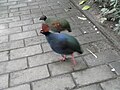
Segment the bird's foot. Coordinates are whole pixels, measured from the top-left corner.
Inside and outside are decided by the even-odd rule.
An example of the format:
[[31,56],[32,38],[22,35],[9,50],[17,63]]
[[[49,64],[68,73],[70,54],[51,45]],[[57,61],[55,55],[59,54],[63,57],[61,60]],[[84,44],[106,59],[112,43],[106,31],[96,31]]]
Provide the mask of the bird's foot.
[[62,55],[62,59],[59,60],[61,61],[65,61],[66,60],[66,56],[64,55]]

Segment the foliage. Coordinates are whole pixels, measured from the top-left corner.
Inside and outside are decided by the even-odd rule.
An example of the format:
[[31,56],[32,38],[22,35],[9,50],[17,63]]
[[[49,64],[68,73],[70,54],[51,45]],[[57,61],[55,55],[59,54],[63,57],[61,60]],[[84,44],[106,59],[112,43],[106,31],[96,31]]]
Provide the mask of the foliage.
[[94,0],[94,2],[98,3],[101,8],[101,13],[104,18],[107,18],[103,20],[111,20],[117,22],[116,26],[115,24],[116,28],[115,26],[114,31],[118,32],[119,35],[120,33],[120,0]]

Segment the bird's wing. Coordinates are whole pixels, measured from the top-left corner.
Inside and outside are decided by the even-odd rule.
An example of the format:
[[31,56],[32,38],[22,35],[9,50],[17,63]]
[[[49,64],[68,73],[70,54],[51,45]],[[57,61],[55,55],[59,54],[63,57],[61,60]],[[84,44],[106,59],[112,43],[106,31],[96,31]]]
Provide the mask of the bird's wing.
[[66,49],[68,47],[68,43],[66,39],[61,39],[63,40],[59,39],[59,40],[54,38],[54,40],[50,40],[49,42],[51,45],[52,46],[56,48]]

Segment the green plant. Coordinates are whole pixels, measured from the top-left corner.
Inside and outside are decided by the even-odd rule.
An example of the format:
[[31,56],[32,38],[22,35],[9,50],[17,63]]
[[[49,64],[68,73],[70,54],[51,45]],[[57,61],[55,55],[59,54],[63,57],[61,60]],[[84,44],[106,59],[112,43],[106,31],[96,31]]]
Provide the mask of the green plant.
[[114,31],[118,32],[119,35],[120,33],[120,0],[94,0],[94,2],[98,3],[101,8],[101,13],[103,17],[103,18],[107,18],[103,20],[111,20],[116,22],[118,24],[114,25],[116,26],[114,29]]

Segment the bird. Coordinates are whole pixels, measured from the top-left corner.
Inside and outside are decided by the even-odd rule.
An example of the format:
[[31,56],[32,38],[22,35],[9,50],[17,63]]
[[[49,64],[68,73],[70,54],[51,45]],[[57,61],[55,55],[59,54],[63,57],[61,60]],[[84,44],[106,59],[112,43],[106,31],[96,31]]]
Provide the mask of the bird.
[[47,18],[47,16],[43,15],[42,15],[39,20],[43,20],[46,24],[48,24],[51,29],[51,31],[60,33],[62,31],[68,30],[66,31],[71,32],[71,28],[69,23],[66,19],[62,18]]
[[53,51],[57,53],[62,55],[62,59],[60,60],[65,61],[66,59],[66,55],[71,55],[72,57],[71,56],[71,60],[74,66],[75,65],[77,64],[75,59],[74,58],[74,52],[77,52],[81,54],[83,53],[83,50],[80,45],[76,38],[70,35],[63,33],[54,33],[50,31],[50,29],[49,25],[48,25],[44,23],[43,22],[42,27],[40,31],[40,33],[41,33],[46,36],[46,38],[49,44]]

